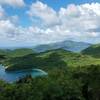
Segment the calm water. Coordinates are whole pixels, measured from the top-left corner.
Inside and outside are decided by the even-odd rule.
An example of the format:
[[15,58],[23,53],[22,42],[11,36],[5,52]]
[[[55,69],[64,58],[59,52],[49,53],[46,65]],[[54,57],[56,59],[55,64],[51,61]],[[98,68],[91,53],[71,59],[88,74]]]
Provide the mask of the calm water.
[[16,81],[19,80],[19,79],[24,77],[28,75],[32,75],[32,77],[40,76],[45,75],[47,75],[47,73],[41,70],[37,69],[30,70],[18,71],[6,72],[4,66],[0,65],[0,79],[1,79],[7,82],[11,83]]

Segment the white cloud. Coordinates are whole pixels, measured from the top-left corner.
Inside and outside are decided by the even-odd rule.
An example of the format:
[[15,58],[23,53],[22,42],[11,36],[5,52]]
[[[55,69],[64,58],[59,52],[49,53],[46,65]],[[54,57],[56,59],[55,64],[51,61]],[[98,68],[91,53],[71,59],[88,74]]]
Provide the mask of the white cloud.
[[0,4],[6,5],[4,4],[9,5],[15,7],[16,6],[21,7],[25,5],[24,0],[0,0]]
[[19,16],[18,15],[14,15],[9,17],[8,18],[11,22],[15,24],[19,23]]
[[5,10],[1,7],[3,6],[0,6],[0,19],[4,18],[5,14]]
[[18,19],[18,16],[13,16],[10,20],[10,18],[4,20],[0,20],[0,41],[7,41],[7,44],[9,40],[11,44],[12,43],[16,43],[16,42],[20,44],[28,44],[30,45],[47,43],[60,41],[68,39],[69,40],[74,40],[88,42],[100,42],[100,3],[96,3],[86,4],[77,5],[71,4],[64,8],[60,8],[60,10],[58,11],[56,11],[47,5],[39,1],[36,1],[38,2],[32,4],[28,13],[35,21],[34,17],[37,17],[41,19],[40,23],[44,25],[44,27],[42,28],[38,26],[40,25],[30,26],[25,28],[21,26],[17,25],[15,25],[15,23]]
[[8,20],[1,20],[0,23],[0,32],[3,33],[10,33],[10,30],[11,32],[14,28],[14,25]]
[[58,23],[58,18],[56,12],[57,11],[55,11],[50,7],[45,4],[41,3],[43,2],[37,1],[37,2],[32,4],[30,8],[30,12],[29,10],[28,13],[30,16],[31,17],[35,18],[34,17],[40,18],[44,23],[45,21],[45,24],[49,25],[50,24],[54,24]]
[[[98,36],[99,41],[100,39],[100,30],[99,31],[98,33],[93,30],[95,30],[100,29],[100,18],[99,12],[100,10],[100,4],[98,3],[92,3],[90,4],[75,5],[73,4],[69,5],[65,8],[61,8],[59,12],[59,16],[61,24],[60,26],[59,24],[59,27],[63,27],[63,30],[67,30],[66,29],[70,30],[70,35],[68,36],[79,41],[81,40],[82,41],[88,41],[89,43],[89,39],[94,38],[94,42],[93,40],[94,43]],[[91,30],[93,31],[90,31]]]
[[28,12],[29,15],[34,18],[35,17],[36,17],[40,18],[43,22],[40,23],[47,25],[48,28],[48,24],[54,27],[57,25],[59,25],[59,27],[63,27],[63,29],[67,29],[66,28],[71,31],[79,32],[83,31],[85,35],[85,31],[87,31],[89,29],[98,28],[96,27],[100,26],[99,22],[100,18],[100,4],[98,3],[85,4],[79,5],[75,5],[73,4],[69,5],[65,8],[60,8],[60,10],[58,11],[53,10],[52,8],[47,5],[42,3],[43,2],[37,1],[37,2],[32,4],[29,11]]

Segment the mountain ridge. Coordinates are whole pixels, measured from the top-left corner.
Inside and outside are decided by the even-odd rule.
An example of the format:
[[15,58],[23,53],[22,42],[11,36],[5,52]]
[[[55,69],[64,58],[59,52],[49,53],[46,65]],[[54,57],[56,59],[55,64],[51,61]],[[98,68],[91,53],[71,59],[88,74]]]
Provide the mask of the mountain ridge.
[[43,52],[47,50],[60,49],[60,48],[66,50],[68,50],[74,52],[79,52],[90,46],[91,44],[83,42],[79,42],[66,40],[66,41],[59,42],[47,44],[39,45],[34,47],[33,50],[39,52]]

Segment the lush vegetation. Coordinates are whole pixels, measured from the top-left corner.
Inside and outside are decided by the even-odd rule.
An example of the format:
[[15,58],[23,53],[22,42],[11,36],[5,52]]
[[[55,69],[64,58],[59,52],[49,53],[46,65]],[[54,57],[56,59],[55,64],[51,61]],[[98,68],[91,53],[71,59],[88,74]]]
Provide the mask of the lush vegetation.
[[34,52],[32,51],[34,50],[25,48],[23,49],[16,49],[10,52],[9,52],[8,56],[11,57],[21,57],[26,55],[31,54]]
[[96,58],[100,58],[100,44],[95,44],[97,45],[93,45],[82,51],[83,54],[86,54]]
[[[2,81],[0,81],[0,100],[100,100],[100,59],[98,58],[94,58],[90,56],[63,50],[64,49],[59,49],[55,50],[52,50],[41,53],[31,53],[23,55],[19,53],[19,55],[15,57],[16,56],[10,57],[12,56],[2,55],[0,56],[1,60],[1,63],[5,65],[6,66],[8,71],[13,70],[18,70],[30,68],[39,68],[45,70],[47,73],[48,71],[48,76],[44,76],[32,78],[31,76],[28,76],[12,84],[7,83]],[[11,54],[15,55],[14,53]]]
[[12,58],[17,57],[21,57],[29,54],[33,54],[33,50],[32,49],[22,48],[23,49],[19,49],[9,50],[10,49],[6,50],[1,49],[0,51],[0,55],[4,55],[8,58],[9,57],[14,57]]
[[70,66],[75,67],[79,66],[83,66],[93,64],[95,65],[100,64],[100,59],[96,59],[92,57],[88,56],[85,56],[81,54],[76,53],[72,53],[72,52],[61,49],[55,49],[57,50],[52,50],[41,53],[37,53],[31,54],[24,56],[17,57],[13,58],[9,58],[2,63],[7,67],[7,70],[17,70],[24,69],[35,68],[46,69],[50,68],[49,69],[53,67],[57,67]]
[[99,96],[100,90],[100,66],[92,65],[91,66],[79,67],[71,69],[67,67],[59,68],[53,68],[52,70],[48,71],[49,75],[45,77],[41,77],[33,78],[30,76],[29,76],[26,78],[22,79],[17,82],[12,84],[8,84],[4,82],[1,81],[0,84],[0,100],[36,100],[100,100],[100,94]]

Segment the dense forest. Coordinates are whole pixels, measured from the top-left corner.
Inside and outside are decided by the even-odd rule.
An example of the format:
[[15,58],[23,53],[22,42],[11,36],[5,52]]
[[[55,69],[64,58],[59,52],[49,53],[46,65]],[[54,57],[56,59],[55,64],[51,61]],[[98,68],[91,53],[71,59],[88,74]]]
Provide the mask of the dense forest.
[[[0,50],[0,63],[4,65],[6,67],[6,71],[19,70],[33,68],[38,68],[43,70],[47,72],[48,74],[47,76],[43,76],[35,77],[34,78],[30,75],[27,76],[11,84],[6,82],[2,80],[0,82],[0,100],[100,100],[100,52],[94,52],[95,51],[99,51],[97,50],[100,46],[98,44],[98,48],[97,46],[91,46],[96,48],[92,48],[90,47],[82,51],[82,53],[74,53],[66,50],[60,49],[52,50],[44,51],[46,52],[37,53],[30,49],[26,49],[8,50]],[[94,55],[98,55],[98,58],[97,56],[92,56],[92,55],[88,53],[88,49],[90,53],[90,48],[91,50],[91,54],[93,50],[93,54]]]

